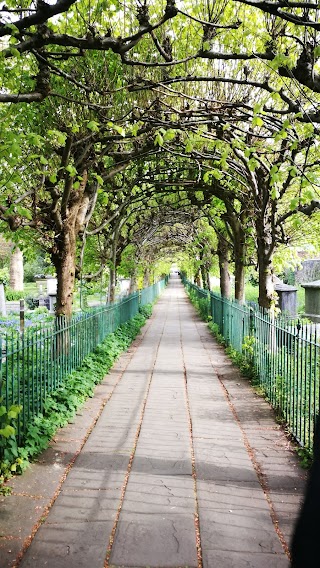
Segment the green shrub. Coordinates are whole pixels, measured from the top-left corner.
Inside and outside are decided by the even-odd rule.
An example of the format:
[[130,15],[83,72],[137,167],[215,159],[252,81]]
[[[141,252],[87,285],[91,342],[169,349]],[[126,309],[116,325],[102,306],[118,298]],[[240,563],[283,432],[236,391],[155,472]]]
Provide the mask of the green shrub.
[[7,285],[9,281],[9,272],[8,268],[1,268],[0,271],[0,284],[2,284]]
[[[0,494],[5,494],[9,492],[9,490],[3,486],[4,481],[16,472],[20,473],[26,466],[25,461],[18,447],[17,437],[16,436],[18,418],[23,406],[14,405],[10,406],[8,411],[4,405],[0,405],[0,488]],[[3,401],[0,398],[0,404]]]
[[6,287],[5,292],[6,300],[9,301],[18,301],[21,299],[25,298],[25,292],[23,291],[16,291]]

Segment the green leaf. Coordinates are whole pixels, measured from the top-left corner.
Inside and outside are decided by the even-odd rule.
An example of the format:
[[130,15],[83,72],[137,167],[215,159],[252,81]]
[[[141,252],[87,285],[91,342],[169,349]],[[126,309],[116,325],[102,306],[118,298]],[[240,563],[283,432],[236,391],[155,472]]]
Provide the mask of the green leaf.
[[7,412],[6,407],[4,406],[0,406],[0,417],[6,414]]
[[223,172],[217,169],[213,169],[206,172],[205,173],[203,177],[204,182],[207,183],[211,180],[210,179],[211,176],[218,180],[222,179],[223,177]]
[[252,121],[252,125],[253,127],[255,126],[259,126],[259,127],[263,126],[264,122],[263,121],[260,117],[256,116],[255,116]]
[[111,122],[108,122],[108,126],[115,130],[117,132],[123,137],[125,137],[126,134],[124,128]]
[[140,128],[140,124],[138,123],[134,124],[131,128],[131,131],[133,136],[137,136],[138,132]]
[[4,436],[6,438],[8,438],[13,435],[15,434],[15,429],[10,425],[6,425],[4,428],[0,429],[0,437],[1,435]]
[[13,409],[9,409],[8,414],[8,419],[16,419],[18,417],[19,411]]
[[285,129],[278,132],[278,133],[274,135],[274,138],[276,142],[283,140],[281,139],[286,139],[288,136],[288,134]]
[[52,183],[56,183],[57,181],[57,174],[51,174],[49,177],[49,181]]
[[41,136],[35,133],[30,133],[28,136],[30,143],[31,144],[37,147],[41,147],[43,144],[44,138]]
[[303,192],[303,196],[306,200],[310,201],[314,199],[315,199],[315,195],[313,190],[312,189],[308,189]]
[[193,143],[189,139],[186,143],[185,148],[185,152],[188,153],[192,152],[193,148]]
[[223,173],[219,170],[215,169],[211,171],[211,172],[213,176],[214,177],[218,180],[222,179],[223,177]]
[[254,106],[253,111],[255,115],[260,114],[262,111],[263,113],[263,104],[259,103],[256,103]]
[[21,405],[12,405],[11,407],[10,405],[9,411],[13,411],[18,413],[19,414],[22,410],[23,406]]
[[163,146],[164,142],[163,136],[158,132],[155,137],[155,144],[161,146]]
[[120,126],[116,125],[114,125],[113,128],[123,137],[125,137],[126,133],[124,128]]
[[65,169],[70,175],[72,177],[73,177],[77,174],[77,170],[76,169],[73,165],[69,164],[68,164]]
[[6,23],[4,27],[9,31],[7,32],[11,31],[14,34],[20,34],[20,30],[19,29],[15,24],[11,23]]
[[306,138],[313,136],[314,132],[314,128],[313,124],[309,123],[304,125],[305,134]]
[[11,45],[9,49],[11,54],[11,55],[17,57],[21,57],[21,55],[18,49],[12,46]]
[[173,140],[175,138],[176,134],[175,130],[171,129],[168,129],[164,135],[164,140],[167,141]]
[[257,169],[258,164],[257,160],[256,160],[253,158],[251,158],[248,163],[249,170],[251,171],[255,171],[256,167]]
[[63,146],[65,143],[67,136],[67,134],[54,129],[55,130],[48,130],[48,134],[49,136],[56,145],[57,146]]
[[28,209],[19,205],[17,207],[16,205],[16,210],[19,215],[26,218],[26,219],[31,220],[32,218],[32,212]]
[[290,210],[292,211],[296,210],[297,206],[298,208],[299,202],[299,198],[295,197],[297,198],[292,199],[290,202]]
[[93,176],[101,186],[102,185],[104,184],[104,181],[102,177],[98,174],[94,173]]
[[88,121],[87,128],[89,129],[93,132],[98,132],[99,130],[99,123],[93,120],[89,122]]

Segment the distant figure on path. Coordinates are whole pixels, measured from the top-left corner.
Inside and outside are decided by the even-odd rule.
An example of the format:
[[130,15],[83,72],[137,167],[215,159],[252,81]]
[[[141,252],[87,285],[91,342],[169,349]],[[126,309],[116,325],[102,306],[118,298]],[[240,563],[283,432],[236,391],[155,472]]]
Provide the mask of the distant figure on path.
[[314,460],[310,470],[303,504],[295,528],[291,545],[291,556],[292,554],[291,568],[320,568],[320,420],[317,416],[314,439]]

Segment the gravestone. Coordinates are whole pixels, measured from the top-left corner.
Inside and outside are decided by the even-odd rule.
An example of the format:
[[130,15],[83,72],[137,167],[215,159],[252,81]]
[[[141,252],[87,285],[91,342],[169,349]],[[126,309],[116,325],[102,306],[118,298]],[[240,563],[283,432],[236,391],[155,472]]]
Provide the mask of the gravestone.
[[48,276],[50,277],[47,277],[47,293],[49,300],[49,311],[54,314],[57,295],[57,278]]
[[275,290],[278,295],[278,301],[279,307],[282,313],[292,316],[296,316],[297,312],[297,288],[293,286],[288,285],[284,283],[279,280],[275,286]]
[[305,290],[305,315],[312,321],[320,323],[320,279],[312,282],[302,284],[302,286]]

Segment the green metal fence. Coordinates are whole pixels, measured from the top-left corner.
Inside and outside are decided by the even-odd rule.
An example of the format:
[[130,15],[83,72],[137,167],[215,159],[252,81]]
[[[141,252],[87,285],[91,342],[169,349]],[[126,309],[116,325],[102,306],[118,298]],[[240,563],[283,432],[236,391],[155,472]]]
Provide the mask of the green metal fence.
[[86,311],[74,314],[71,320],[61,317],[55,319],[54,323],[27,328],[22,334],[17,331],[3,334],[0,338],[0,396],[4,405],[7,409],[12,405],[22,405],[22,411],[18,426],[18,437],[20,442],[31,418],[42,412],[44,403],[47,395],[62,385],[67,376],[81,365],[86,356],[111,333],[115,331],[121,324],[133,318],[139,312],[139,307],[152,302],[156,299],[164,288],[167,282],[167,278],[139,292],[136,292],[116,303],[93,308]]
[[[298,319],[288,318],[280,314],[276,317],[263,309],[241,304],[234,300],[228,300],[217,294],[204,292],[207,296],[207,308],[220,333],[228,344],[247,361],[253,370],[258,384],[263,390],[278,414],[284,418],[292,434],[302,446],[312,448],[313,435],[315,420],[320,408],[320,351],[319,332],[316,325],[306,321],[302,323]],[[204,299],[204,294],[199,294],[199,288],[189,282],[185,282],[186,289],[200,299]]]
[[147,287],[141,290],[140,293],[140,299],[141,305],[145,305],[149,303],[153,303],[155,299],[159,296],[164,287],[167,285],[169,277],[167,275],[165,278],[152,286]]
[[210,314],[210,300],[209,291],[205,290],[194,284],[189,281],[182,276],[182,281],[187,290],[187,291],[191,298],[196,300],[199,307],[200,314],[203,319],[207,319]]

